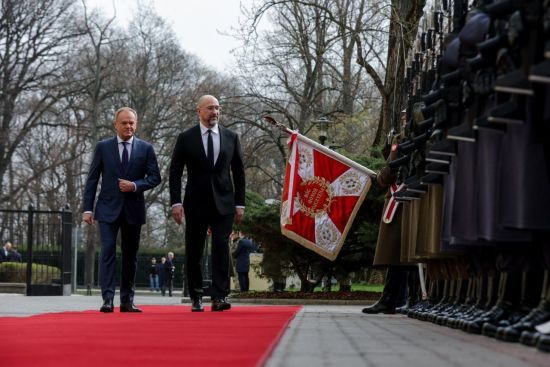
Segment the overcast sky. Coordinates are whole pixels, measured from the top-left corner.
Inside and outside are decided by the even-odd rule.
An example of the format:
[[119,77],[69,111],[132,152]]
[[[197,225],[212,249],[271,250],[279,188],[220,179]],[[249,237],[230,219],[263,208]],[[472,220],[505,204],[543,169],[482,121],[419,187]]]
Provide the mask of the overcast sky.
[[[203,0],[146,0],[142,3],[152,2],[158,14],[170,24],[178,37],[184,50],[196,55],[206,63],[222,72],[235,61],[229,51],[239,46],[238,42],[231,37],[219,33],[231,33],[231,27],[237,28],[240,14],[240,3],[249,6],[252,0],[217,0],[213,1]],[[113,14],[113,3],[116,8],[117,18],[126,25],[128,21],[132,16],[132,9],[136,8],[138,0],[85,0],[90,8],[99,7],[108,16]]]

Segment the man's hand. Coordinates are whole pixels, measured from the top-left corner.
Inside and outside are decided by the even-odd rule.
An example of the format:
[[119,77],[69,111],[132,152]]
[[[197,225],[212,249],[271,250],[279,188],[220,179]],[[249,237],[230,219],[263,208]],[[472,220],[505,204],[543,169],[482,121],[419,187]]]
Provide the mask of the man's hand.
[[241,222],[244,215],[244,208],[236,208],[235,210],[234,221],[237,225],[238,224]]
[[135,186],[133,182],[127,180],[121,179],[119,179],[119,188],[121,192],[134,192],[135,188]]
[[178,225],[182,224],[184,216],[184,210],[182,205],[177,205],[173,207],[172,208],[172,216],[174,220]]
[[93,214],[91,213],[83,213],[82,217],[82,221],[90,225],[94,223]]

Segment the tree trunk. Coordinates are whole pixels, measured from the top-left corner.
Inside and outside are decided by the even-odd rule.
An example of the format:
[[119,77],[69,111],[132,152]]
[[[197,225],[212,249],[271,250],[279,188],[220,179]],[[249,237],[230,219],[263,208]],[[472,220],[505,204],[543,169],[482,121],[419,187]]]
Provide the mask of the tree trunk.
[[388,133],[393,125],[399,121],[399,113],[404,107],[406,96],[404,92],[404,79],[405,63],[408,55],[411,50],[417,32],[419,21],[423,14],[423,10],[426,0],[393,0],[388,43],[388,55],[386,65],[386,71],[384,83],[384,92],[382,96],[383,101],[379,123],[373,144],[373,146],[379,145],[382,141],[382,137]]

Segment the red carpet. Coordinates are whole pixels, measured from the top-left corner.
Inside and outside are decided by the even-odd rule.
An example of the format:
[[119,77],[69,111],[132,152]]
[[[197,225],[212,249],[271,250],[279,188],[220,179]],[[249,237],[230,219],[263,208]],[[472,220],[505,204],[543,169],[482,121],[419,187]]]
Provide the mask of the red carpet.
[[255,366],[262,365],[273,349],[289,322],[301,306],[233,306],[232,310],[221,312],[211,312],[209,307],[202,313],[190,313],[190,306],[140,306],[145,313],[139,314],[118,313],[118,307],[113,314],[103,314],[96,311],[72,312],[45,314],[22,318],[10,317],[0,318],[0,337],[2,341],[0,365],[8,367],[29,366],[92,366],[96,367],[121,366]]

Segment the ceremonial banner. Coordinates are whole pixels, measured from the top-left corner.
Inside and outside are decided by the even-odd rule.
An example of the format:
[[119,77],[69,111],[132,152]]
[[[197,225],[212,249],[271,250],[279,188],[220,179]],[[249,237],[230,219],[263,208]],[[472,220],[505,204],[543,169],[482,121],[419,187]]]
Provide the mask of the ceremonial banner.
[[325,147],[293,131],[289,141],[290,155],[286,168],[285,183],[282,199],[281,212],[281,228],[284,235],[311,250],[331,260],[336,258],[341,248],[358,210],[366,196],[371,184],[370,176],[375,175],[372,171]]

